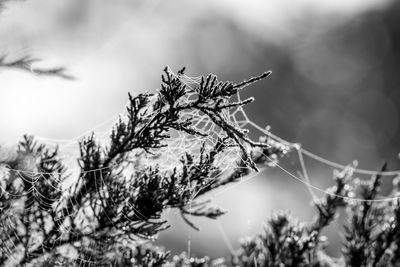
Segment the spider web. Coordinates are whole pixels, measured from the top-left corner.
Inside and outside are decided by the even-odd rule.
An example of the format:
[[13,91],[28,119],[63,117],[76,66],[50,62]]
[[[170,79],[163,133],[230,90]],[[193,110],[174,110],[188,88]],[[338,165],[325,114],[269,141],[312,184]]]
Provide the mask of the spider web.
[[[35,231],[35,227],[50,227],[51,223],[38,213],[48,214],[57,203],[61,206],[68,200],[68,195],[74,186],[81,186],[76,178],[94,174],[95,179],[99,180],[102,185],[107,184],[99,169],[80,172],[76,159],[79,155],[78,145],[76,141],[91,132],[96,132],[97,138],[103,146],[107,144],[110,129],[116,120],[127,120],[127,115],[124,111],[82,134],[69,140],[50,139],[41,137],[36,138],[49,147],[58,147],[64,163],[70,171],[69,179],[62,181],[58,174],[38,172],[28,168],[12,169],[5,165],[0,165],[0,177],[1,197],[17,198],[23,200],[15,203],[11,210],[0,206],[1,216],[6,219],[0,222],[0,239],[5,241],[0,248],[0,255],[7,255],[8,259],[6,263],[11,266],[18,263],[23,252],[23,245],[27,242],[36,249],[42,246],[44,251],[55,249],[45,245],[41,236],[31,237],[27,240],[21,240],[24,229],[16,214],[22,213],[37,217],[35,223],[25,230]],[[182,119],[191,119],[194,127],[207,135],[203,136],[193,135],[180,131],[171,131],[166,145],[153,154],[140,154],[132,153],[132,161],[137,160],[137,166],[157,165],[162,172],[172,171],[175,166],[182,165],[182,158],[187,152],[198,157],[201,153],[201,146],[206,150],[212,149],[219,137],[223,134],[223,130],[215,124],[204,114],[198,111],[188,111],[182,114]],[[276,159],[265,155],[271,165],[275,166],[287,175],[306,186],[313,201],[317,199],[316,192],[333,195],[331,191],[312,185],[306,164],[305,156],[329,167],[342,169],[347,166],[329,160],[315,154],[303,148],[298,144],[289,142],[272,133],[268,127],[264,128],[250,120],[243,108],[239,106],[232,109],[225,109],[221,115],[232,125],[241,128],[251,127],[267,137],[269,142],[279,143],[296,153],[300,168],[299,174],[295,174],[278,163]],[[232,143],[226,150],[217,155],[216,165],[224,174],[235,168],[242,155],[240,148]],[[59,253],[74,260],[75,264],[87,266],[99,264],[96,260],[81,256],[78,250],[65,246]],[[88,205],[87,209],[81,209],[79,214],[64,214],[65,218],[72,217],[76,218],[76,224],[81,225],[81,231],[90,233],[93,222],[85,211],[91,210]],[[180,80],[192,91],[187,96],[188,101],[195,97],[201,77],[191,77],[184,75],[179,75]],[[400,174],[400,170],[381,172],[355,168],[354,173],[365,175],[395,176]],[[368,200],[335,195],[348,200],[376,202],[395,201],[397,197]],[[76,234],[67,226],[61,226],[57,235],[61,239],[66,236]],[[218,226],[224,240],[230,252],[234,253],[233,247],[230,243],[219,220],[217,220]],[[255,177],[254,172],[238,183],[228,186],[217,194],[223,194],[234,187]],[[46,195],[40,190],[44,187],[50,187],[52,192],[59,193],[62,201],[57,201],[57,195]],[[188,255],[191,255],[191,237],[189,233],[188,240]],[[204,187],[216,177],[208,177]],[[65,262],[59,261],[53,264],[62,266]],[[29,189],[22,190],[24,186],[30,185]],[[120,240],[126,245],[129,240]],[[41,203],[39,209],[34,203]],[[193,199],[197,192],[192,192]],[[239,93],[236,100],[240,101]],[[132,173],[126,173],[127,178]],[[24,206],[21,202],[28,203]],[[101,194],[100,189],[96,193]],[[114,203],[112,197],[110,202]],[[4,209],[8,214],[3,213]],[[130,207],[135,210],[134,206]]]

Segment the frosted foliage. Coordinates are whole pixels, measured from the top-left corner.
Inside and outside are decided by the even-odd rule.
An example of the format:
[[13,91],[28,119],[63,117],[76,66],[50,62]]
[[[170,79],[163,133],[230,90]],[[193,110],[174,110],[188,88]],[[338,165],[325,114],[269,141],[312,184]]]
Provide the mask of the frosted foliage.
[[[76,141],[91,132],[96,132],[96,138],[101,145],[107,146],[111,129],[117,120],[128,121],[127,112],[123,112],[86,132],[81,135],[70,140],[57,140],[38,137],[39,141],[50,148],[58,147],[59,154],[67,168],[69,174],[66,179],[60,180],[61,174],[57,172],[45,173],[36,171],[33,159],[27,158],[20,162],[17,168],[10,168],[7,164],[0,165],[0,184],[2,197],[20,199],[14,202],[11,208],[0,207],[0,213],[4,210],[9,214],[1,214],[5,220],[0,220],[0,240],[7,240],[7,242],[0,245],[0,255],[7,255],[7,266],[12,266],[19,262],[23,248],[21,244],[29,242],[34,245],[43,246],[42,236],[30,236],[29,241],[23,240],[17,240],[21,234],[19,231],[25,231],[16,218],[15,214],[23,213],[29,216],[37,216],[36,224],[32,225],[30,230],[34,233],[36,227],[50,228],[53,222],[37,214],[38,207],[45,214],[68,201],[68,193],[76,187],[81,186],[77,177],[91,175],[101,183],[105,183],[102,172],[97,169],[81,172],[76,160],[79,156],[79,147]],[[210,117],[197,110],[188,110],[180,114],[182,120],[190,119],[194,128],[205,135],[193,135],[183,131],[170,130],[170,136],[166,141],[166,146],[152,150],[148,153],[138,150],[131,151],[126,163],[135,166],[125,177],[129,177],[136,170],[150,165],[157,166],[162,172],[172,172],[176,166],[183,164],[182,159],[188,153],[195,157],[200,157],[202,150],[208,151],[213,149],[218,139],[224,135],[224,130],[211,121]],[[269,128],[259,126],[250,120],[241,106],[235,106],[228,109],[223,109],[220,115],[231,125],[239,129],[251,128],[257,130],[260,134],[266,136],[260,140],[272,146],[280,144],[283,152],[285,153],[291,150],[297,151],[301,169],[301,175],[296,175],[279,165],[274,157],[265,155],[268,159],[270,166],[276,166],[288,175],[307,186],[313,200],[317,199],[313,191],[319,191],[325,194],[333,194],[325,189],[318,188],[311,183],[303,155],[331,167],[343,168],[343,165],[330,161],[306,150],[298,144],[289,142],[271,133]],[[218,154],[214,164],[222,171],[222,175],[237,167],[243,154],[240,148],[232,141],[225,150]],[[187,86],[188,93],[179,101],[183,103],[193,100],[197,97],[201,77],[192,77],[172,74]],[[85,258],[80,258],[79,253],[71,246],[66,245],[60,249],[59,253],[81,264],[96,263]],[[75,223],[90,232],[93,222],[87,219],[91,217],[83,213],[75,215]],[[355,164],[352,168],[354,173],[365,174],[377,174],[375,171],[357,169]],[[74,235],[70,232],[71,228],[66,225],[60,228],[61,236]],[[207,178],[204,188],[215,179],[220,178],[221,174],[217,173]],[[380,172],[380,174],[388,176],[398,175],[400,171]],[[392,201],[397,198],[379,199],[375,201]],[[238,92],[235,101],[241,102],[241,98]],[[53,264],[62,266],[65,262],[56,262]],[[153,95],[151,101],[156,101],[156,95]],[[244,144],[246,149],[250,149],[249,144]],[[362,199],[353,199],[357,201],[366,201]],[[338,197],[349,198],[347,195]],[[67,213],[63,216],[73,216]],[[42,190],[49,187],[48,191]],[[229,243],[227,247],[233,247]],[[61,201],[56,201],[61,197]],[[223,227],[219,228],[223,231]]]

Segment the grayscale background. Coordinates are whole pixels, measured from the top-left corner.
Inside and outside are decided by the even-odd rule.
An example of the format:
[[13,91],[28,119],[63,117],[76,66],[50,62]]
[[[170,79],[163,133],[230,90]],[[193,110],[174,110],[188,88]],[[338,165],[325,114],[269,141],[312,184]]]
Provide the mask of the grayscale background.
[[[188,75],[195,76],[211,73],[217,74],[221,80],[241,81],[267,70],[273,70],[273,75],[242,92],[244,96],[254,96],[256,101],[245,108],[248,116],[260,126],[271,125],[273,133],[292,142],[301,143],[305,149],[344,165],[358,159],[360,168],[377,169],[383,160],[389,160],[389,170],[399,169],[400,131],[400,2],[384,0],[264,0],[172,1],[150,0],[136,1],[29,0],[10,2],[0,17],[0,53],[15,58],[29,54],[42,59],[37,67],[65,66],[76,78],[74,82],[52,77],[39,77],[20,71],[0,70],[0,143],[15,144],[25,132],[49,139],[70,140],[122,111],[127,99],[127,92],[137,93],[158,88],[163,68],[168,65],[175,71],[186,65]],[[264,222],[273,210],[286,209],[301,220],[311,220],[313,213],[310,203],[311,199],[305,187],[276,168],[261,173],[252,179],[210,197],[230,212],[218,221],[196,218],[192,220],[202,229],[199,233],[189,228],[173,210],[166,214],[173,227],[161,233],[157,243],[171,249],[174,254],[187,250],[190,239],[191,254],[215,256],[229,255],[228,246],[238,247],[239,238],[261,232]],[[306,158],[306,163],[313,185],[324,189],[331,185],[332,168]],[[329,255],[339,255],[340,237],[337,232],[342,226],[338,222],[325,231],[330,240]],[[295,153],[281,161],[282,165],[294,174],[300,169]],[[384,189],[390,189],[391,178],[384,181]],[[254,138],[262,134],[249,127]]]

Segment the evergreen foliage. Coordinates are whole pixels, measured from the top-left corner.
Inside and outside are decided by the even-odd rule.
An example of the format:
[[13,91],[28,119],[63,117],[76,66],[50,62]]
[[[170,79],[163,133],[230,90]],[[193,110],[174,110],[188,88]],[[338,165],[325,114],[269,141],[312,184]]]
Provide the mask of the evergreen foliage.
[[[197,230],[196,225],[187,217],[200,216],[214,219],[224,214],[224,210],[197,199],[210,191],[234,182],[256,170],[260,164],[274,166],[272,159],[282,158],[291,148],[264,137],[255,143],[248,137],[247,131],[231,123],[222,112],[251,103],[252,98],[235,102],[231,100],[242,88],[269,75],[265,73],[242,83],[220,82],[214,74],[203,77],[197,88],[189,88],[181,80],[184,68],[175,75],[167,67],[162,78],[161,88],[156,94],[145,93],[135,96],[129,95],[129,104],[127,108],[127,119],[120,119],[114,126],[107,145],[100,143],[93,133],[79,142],[80,152],[79,162],[80,174],[74,185],[65,192],[61,185],[70,175],[67,168],[59,158],[57,149],[52,150],[34,140],[32,136],[24,136],[17,149],[17,156],[1,162],[2,171],[0,180],[3,189],[0,195],[0,238],[1,242],[0,261],[3,265],[40,266],[89,266],[93,265],[108,266],[399,266],[400,206],[398,198],[391,202],[379,202],[381,175],[375,175],[369,182],[353,178],[354,164],[334,173],[335,184],[323,198],[314,201],[316,216],[311,222],[300,222],[283,212],[273,214],[260,235],[242,240],[238,252],[229,259],[193,258],[185,254],[170,256],[168,251],[152,245],[155,235],[169,227],[161,213],[168,208],[178,209],[186,222]],[[206,136],[194,123],[189,114],[194,112],[202,112],[222,132],[212,145],[204,143],[196,151],[183,153],[180,164],[166,170],[162,169],[156,160],[153,164],[141,164],[140,160],[149,156],[158,158],[173,132],[182,132],[189,136]],[[324,253],[327,241],[321,230],[333,222],[343,207],[347,210],[348,222],[343,229],[343,257],[334,259]],[[241,153],[235,169],[221,170],[216,163],[217,156],[233,146]],[[396,178],[392,195],[397,198],[399,186]],[[385,163],[381,170],[387,169]]]

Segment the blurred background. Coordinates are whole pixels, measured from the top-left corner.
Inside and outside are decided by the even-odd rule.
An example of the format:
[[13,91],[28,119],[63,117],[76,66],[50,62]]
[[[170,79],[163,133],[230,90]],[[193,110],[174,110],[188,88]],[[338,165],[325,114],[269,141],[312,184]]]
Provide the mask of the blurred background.
[[[336,162],[347,164],[357,159],[361,168],[377,169],[383,160],[389,161],[389,170],[399,169],[400,135],[400,2],[381,0],[314,0],[192,1],[128,0],[100,1],[55,0],[10,1],[0,17],[0,53],[14,59],[28,54],[43,59],[36,67],[65,66],[76,79],[72,81],[51,77],[39,77],[20,71],[0,70],[0,143],[15,144],[25,132],[47,139],[71,140],[121,112],[127,100],[127,92],[136,93],[158,89],[163,68],[168,64],[174,71],[186,65],[188,76],[216,73],[221,80],[232,80],[238,82],[267,70],[273,70],[273,75],[243,92],[244,96],[254,96],[256,101],[246,107],[247,115],[262,128],[270,124],[273,133],[289,141],[301,143],[304,148]],[[202,229],[198,233],[184,223],[174,209],[168,213],[172,227],[159,235],[158,244],[168,247],[174,253],[190,250],[191,254],[215,256],[229,255],[230,246],[237,249],[239,238],[261,232],[264,222],[274,210],[285,209],[301,220],[310,221],[314,212],[310,204],[311,199],[305,187],[276,168],[261,173],[248,181],[220,191],[209,197],[230,212],[218,221],[194,218],[194,222]],[[332,184],[332,168],[307,158],[306,162],[313,185],[324,189]],[[336,223],[325,231],[330,241],[328,254],[339,256],[341,223]],[[294,174],[300,169],[295,152],[280,163]],[[262,134],[251,128],[254,139]],[[385,181],[385,188],[390,188],[390,178]]]

